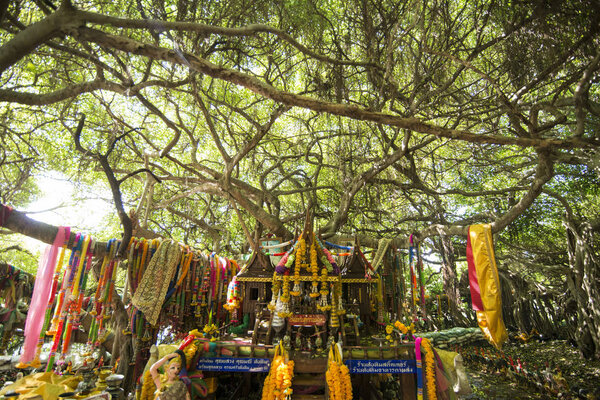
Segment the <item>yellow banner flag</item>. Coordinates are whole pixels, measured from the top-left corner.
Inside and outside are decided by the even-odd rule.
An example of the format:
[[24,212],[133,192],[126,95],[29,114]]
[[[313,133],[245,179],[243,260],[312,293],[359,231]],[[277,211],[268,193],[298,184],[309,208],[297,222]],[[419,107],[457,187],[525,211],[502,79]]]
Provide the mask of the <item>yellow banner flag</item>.
[[469,226],[468,240],[470,249],[467,253],[469,268],[474,268],[479,289],[480,296],[483,309],[476,311],[479,325],[489,342],[499,349],[507,339],[508,335],[502,317],[501,291],[499,278],[495,258],[490,224],[481,224]]

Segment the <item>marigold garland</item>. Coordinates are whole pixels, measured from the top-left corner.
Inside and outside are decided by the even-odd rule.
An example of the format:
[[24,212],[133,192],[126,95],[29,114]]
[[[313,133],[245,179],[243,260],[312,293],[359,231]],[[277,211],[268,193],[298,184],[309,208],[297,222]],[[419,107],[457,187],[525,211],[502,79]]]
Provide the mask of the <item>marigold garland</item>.
[[401,334],[405,335],[409,333],[413,333],[414,331],[414,324],[412,324],[408,327],[401,322],[400,321],[396,321],[392,326],[392,324],[388,324],[385,329],[386,333],[386,338],[389,342],[394,343],[395,339],[392,335],[394,331],[394,328],[397,329],[396,333],[400,332]]
[[334,286],[334,289],[332,289],[331,304],[331,309],[332,311],[330,317],[330,327],[335,328],[339,327],[339,320],[337,310],[338,310],[337,301],[337,292]]
[[319,278],[318,273],[317,256],[316,243],[316,239],[313,234],[313,240],[311,244],[310,251],[310,264],[312,275],[312,292],[310,293],[310,297],[315,298],[319,296],[318,287],[319,283],[318,280]]
[[342,284],[341,279],[339,279],[335,282],[334,286],[335,292],[334,296],[336,297],[337,308],[336,313],[337,311],[337,315],[345,315],[346,311],[343,307],[342,302]]
[[277,279],[277,272],[273,272],[272,285],[272,298],[270,303],[267,307],[269,310],[274,311],[276,306],[277,297],[280,289],[281,283],[282,282]]
[[153,380],[149,370],[147,370],[143,375],[142,381],[143,382],[139,399],[142,400],[153,400],[155,397],[156,386]]
[[435,359],[434,355],[433,348],[430,341],[426,338],[422,338],[421,345],[425,351],[426,377],[427,395],[429,400],[437,400],[436,386],[435,365]]
[[326,380],[329,391],[329,398],[332,400],[352,400],[352,386],[348,367],[342,362],[337,345],[333,344],[330,348],[328,366],[326,373]]
[[303,236],[301,236],[298,242],[298,248],[296,252],[294,274],[294,287],[290,294],[295,297],[300,296],[301,292],[300,283],[300,272],[302,267],[305,262],[306,254],[306,242]]
[[282,318],[286,318],[294,314],[289,310],[289,302],[290,298],[289,283],[290,278],[287,274],[283,276],[282,290],[281,301],[283,305],[282,311],[278,312],[278,316]]
[[321,271],[321,288],[319,293],[321,295],[319,303],[317,307],[320,311],[325,312],[330,310],[331,306],[328,304],[327,297],[329,293],[328,286],[329,285],[328,280],[328,270],[324,267]]
[[321,285],[320,294],[326,297],[329,293],[328,286],[328,272],[326,268],[322,268],[321,273]]
[[289,282],[290,278],[288,274],[283,276],[282,288],[282,292],[281,301],[284,303],[288,303],[290,299],[289,286]]
[[293,377],[294,361],[291,360],[286,363],[285,361],[287,357],[286,351],[281,344],[276,348],[275,357],[274,355],[269,372],[264,382],[262,396],[262,400],[286,400],[291,398],[292,392],[291,386]]
[[343,387],[345,396],[345,399],[350,400],[353,398],[352,387],[349,369],[346,365],[342,363],[340,367],[340,371],[341,377],[343,383]]

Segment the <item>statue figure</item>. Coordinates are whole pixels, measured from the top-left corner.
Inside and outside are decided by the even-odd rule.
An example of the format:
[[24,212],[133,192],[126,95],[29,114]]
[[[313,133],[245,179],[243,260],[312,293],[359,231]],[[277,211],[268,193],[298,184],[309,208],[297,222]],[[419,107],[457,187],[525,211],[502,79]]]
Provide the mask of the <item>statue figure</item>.
[[291,339],[289,335],[287,333],[283,338],[283,346],[285,349],[285,350],[289,352],[291,348]]
[[[186,386],[179,378],[179,372],[181,371],[182,361],[179,353],[171,353],[154,363],[150,368],[150,374],[157,388],[155,400],[192,400]],[[158,369],[166,363],[169,362],[162,377],[158,372]]]

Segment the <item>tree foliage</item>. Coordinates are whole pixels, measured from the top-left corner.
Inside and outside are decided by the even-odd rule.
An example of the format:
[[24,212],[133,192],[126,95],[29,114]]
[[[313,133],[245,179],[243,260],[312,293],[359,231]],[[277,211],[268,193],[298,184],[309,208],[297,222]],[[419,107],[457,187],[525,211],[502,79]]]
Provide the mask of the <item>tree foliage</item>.
[[[599,11],[591,0],[494,2],[402,1],[198,1],[147,0],[103,2],[91,0],[54,2],[21,0],[7,3],[0,13],[0,86],[2,202],[24,205],[35,190],[30,176],[41,170],[73,171],[84,183],[106,178],[95,154],[105,155],[125,205],[120,213],[133,209],[134,225],[205,248],[220,248],[233,253],[243,252],[265,231],[289,238],[301,224],[307,208],[314,211],[315,223],[323,235],[359,236],[363,243],[373,245],[375,237],[405,238],[414,231],[421,241],[434,236],[453,237],[458,252],[470,223],[492,223],[505,269],[533,271],[557,292],[565,280],[562,273],[548,283],[548,268],[570,267],[565,220],[589,225],[596,242],[598,229],[600,159],[598,70],[600,65]],[[79,137],[83,152],[76,153],[72,137],[83,113],[87,116]],[[443,252],[442,241],[431,240],[430,245]]]

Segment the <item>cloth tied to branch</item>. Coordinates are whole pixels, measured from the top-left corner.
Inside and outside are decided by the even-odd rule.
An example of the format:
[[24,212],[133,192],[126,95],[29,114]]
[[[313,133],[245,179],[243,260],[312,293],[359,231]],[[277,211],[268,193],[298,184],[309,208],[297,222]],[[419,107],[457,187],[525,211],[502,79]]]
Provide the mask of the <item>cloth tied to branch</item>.
[[152,325],[156,325],[161,311],[170,282],[173,278],[180,260],[182,252],[179,244],[172,240],[169,239],[162,241],[148,265],[136,290],[132,299],[132,304],[145,315],[148,322]]
[[20,365],[24,366],[33,361],[38,340],[44,322],[46,309],[50,298],[59,249],[66,244],[70,236],[70,228],[66,227],[60,227],[57,233],[52,246],[47,246],[42,257],[39,261],[39,267],[36,276],[30,305],[25,324],[23,350],[20,359]]
[[378,247],[374,258],[373,259],[372,266],[374,271],[377,271],[378,268],[381,263],[388,248],[392,240],[388,238],[383,238],[379,240]]
[[467,253],[468,271],[473,310],[475,308],[479,325],[489,342],[499,349],[508,337],[502,315],[501,292],[500,283],[495,258],[490,224],[481,224],[469,226],[467,242]]

